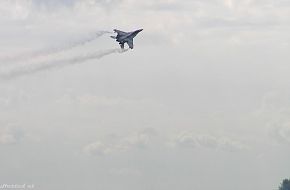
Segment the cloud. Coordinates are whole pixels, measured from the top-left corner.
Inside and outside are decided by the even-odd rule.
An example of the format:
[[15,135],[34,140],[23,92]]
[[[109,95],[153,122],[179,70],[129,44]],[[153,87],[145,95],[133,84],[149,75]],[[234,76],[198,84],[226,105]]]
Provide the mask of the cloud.
[[268,131],[268,135],[277,143],[281,145],[289,145],[290,143],[290,122],[286,122],[284,123],[280,123],[272,124],[269,129]]
[[13,144],[17,142],[17,140],[13,134],[4,132],[1,132],[0,135],[0,144]]
[[116,148],[124,150],[128,150],[134,148],[140,149],[144,149],[149,146],[150,140],[150,136],[148,134],[142,133],[137,133],[130,136],[128,136],[122,139],[116,147]]
[[[288,101],[289,97],[289,92],[285,91],[272,91],[264,94],[261,98],[260,106],[255,110],[252,114],[255,119],[261,122],[260,127],[259,133],[264,134],[267,142],[264,143],[269,143],[277,145],[277,143],[281,145],[290,144],[290,133],[289,135],[290,125],[289,116],[290,112],[289,105],[290,107],[290,102]],[[270,137],[270,142],[269,140]]]
[[221,149],[229,152],[233,152],[243,150],[248,150],[249,148],[248,146],[239,141],[234,140],[229,138],[223,138],[219,140],[218,147],[219,148]]
[[197,144],[196,139],[191,134],[185,133],[180,134],[178,137],[177,137],[175,142],[178,146],[188,148],[195,148]]
[[[269,1],[262,3],[259,1],[238,1],[228,0],[192,1],[160,0],[139,1],[133,0],[128,1],[122,0],[73,0],[53,1],[36,0],[10,1],[4,0],[0,6],[0,13],[4,14],[3,18],[11,19],[12,18],[26,20],[17,25],[17,29],[12,26],[7,25],[3,31],[8,31],[9,41],[26,32],[35,38],[40,35],[42,40],[47,40],[46,44],[57,40],[56,36],[61,40],[74,33],[90,30],[95,27],[101,28],[119,28],[123,30],[132,30],[139,27],[145,28],[143,37],[140,43],[146,44],[154,46],[162,44],[175,46],[180,45],[184,47],[188,45],[211,42],[216,43],[216,40],[226,41],[230,44],[241,45],[248,43],[255,44],[259,42],[264,42],[273,38],[264,39],[272,35],[276,27],[268,27],[271,26],[277,26],[282,27],[288,25],[289,11],[289,6],[284,8],[275,3]],[[275,31],[281,33],[287,33],[288,29]],[[14,41],[19,44],[19,39]],[[53,32],[49,29],[54,27]],[[34,43],[29,44],[31,47]]]
[[290,143],[290,123],[286,123],[288,124],[284,124],[278,131],[278,135],[287,142]]
[[109,154],[111,151],[111,149],[107,146],[102,143],[97,141],[98,142],[95,142],[88,144],[87,145],[83,147],[83,152],[89,155],[97,156],[101,156]]
[[22,20],[26,19],[29,15],[31,8],[31,2],[28,0],[16,0],[12,1],[8,0],[2,0],[4,1],[0,1],[0,20]]
[[24,135],[24,134],[22,130],[18,128],[13,125],[6,125],[6,128],[4,125],[4,127],[0,129],[0,145],[7,145],[16,144],[20,142],[23,139]]
[[248,149],[248,147],[244,144],[239,141],[234,140],[226,137],[218,137],[210,135],[199,134],[195,134],[188,132],[184,132],[180,134],[175,138],[175,143],[177,147],[188,148],[205,148],[221,150],[231,152]]
[[220,145],[221,145],[220,139],[217,139],[216,137],[208,135],[198,135],[197,137],[197,141],[200,146],[214,149],[218,147]]
[[112,155],[141,150],[150,150],[160,148],[164,150],[170,147],[173,148],[180,148],[191,149],[204,148],[212,150],[219,150],[227,152],[234,152],[246,150],[250,149],[246,144],[241,142],[241,141],[226,137],[217,137],[212,135],[204,134],[195,134],[188,132],[181,132],[174,140],[174,144],[170,143],[168,135],[159,135],[155,129],[151,128],[147,128],[141,131],[125,135],[126,136],[115,135],[111,135],[106,138],[102,140],[98,140],[92,143],[87,144],[83,148],[83,152],[87,154],[87,155],[98,156]]
[[[254,115],[258,117],[260,116],[262,117],[263,116],[274,115],[275,117],[284,115],[285,113],[285,116],[289,114],[290,113],[290,109],[289,108],[290,104],[289,101],[287,101],[290,94],[288,93],[290,92],[281,91],[283,92],[274,91],[273,91],[265,93],[262,97],[261,100],[259,107],[253,114]],[[269,118],[270,119],[274,117]]]
[[154,140],[158,135],[158,133],[152,128],[145,128],[145,129],[139,132],[134,133],[123,136],[114,135],[110,135],[102,141],[97,140],[97,141],[88,144],[83,147],[83,152],[89,155],[96,156],[102,156],[112,154],[116,154],[124,152],[132,151],[137,150],[143,150],[151,147],[156,145]]

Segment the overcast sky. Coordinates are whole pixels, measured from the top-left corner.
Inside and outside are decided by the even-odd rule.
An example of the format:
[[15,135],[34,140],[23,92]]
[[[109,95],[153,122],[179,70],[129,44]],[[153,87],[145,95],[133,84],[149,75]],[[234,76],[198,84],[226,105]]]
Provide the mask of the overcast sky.
[[[150,0],[143,1],[130,0],[0,0],[0,157],[0,184],[35,184],[35,189],[46,190],[80,189],[121,190],[234,190],[274,190],[284,178],[290,177],[290,91],[289,86],[290,74],[290,2],[286,0]],[[134,40],[135,49],[121,53],[115,49],[120,46],[104,32],[116,29],[127,31],[144,28]]]

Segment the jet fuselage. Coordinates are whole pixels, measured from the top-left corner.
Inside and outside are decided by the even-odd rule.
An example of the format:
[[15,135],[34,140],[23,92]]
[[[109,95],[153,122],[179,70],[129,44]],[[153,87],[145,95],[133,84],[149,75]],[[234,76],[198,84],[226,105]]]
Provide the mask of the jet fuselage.
[[118,30],[115,29],[114,31],[117,33],[117,36],[110,36],[115,39],[116,39],[117,43],[118,41],[122,49],[124,49],[124,45],[126,42],[129,46],[129,48],[133,49],[133,39],[137,34],[143,30],[143,29],[136,30],[132,32],[125,32]]

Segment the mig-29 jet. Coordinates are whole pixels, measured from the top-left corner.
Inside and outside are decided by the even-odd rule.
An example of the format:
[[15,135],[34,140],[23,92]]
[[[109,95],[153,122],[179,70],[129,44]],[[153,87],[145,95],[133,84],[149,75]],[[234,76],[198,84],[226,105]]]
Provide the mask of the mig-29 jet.
[[133,44],[133,39],[137,34],[143,30],[144,29],[140,29],[132,32],[125,32],[115,29],[114,28],[114,32],[117,33],[117,36],[111,36],[111,38],[116,39],[117,43],[118,41],[120,46],[123,50],[124,48],[124,44],[127,43],[130,49],[133,49],[134,45]]

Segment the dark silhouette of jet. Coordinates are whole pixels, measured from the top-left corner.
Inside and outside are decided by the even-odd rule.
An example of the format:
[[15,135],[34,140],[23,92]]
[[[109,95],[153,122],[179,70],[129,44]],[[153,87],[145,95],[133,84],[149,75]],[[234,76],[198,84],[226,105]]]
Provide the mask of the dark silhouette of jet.
[[111,36],[111,38],[116,39],[117,42],[119,42],[121,48],[124,49],[124,44],[127,43],[130,49],[133,49],[134,45],[133,44],[133,39],[137,34],[143,30],[143,29],[136,30],[132,32],[125,32],[115,29],[114,28],[114,32],[117,33],[117,36]]

